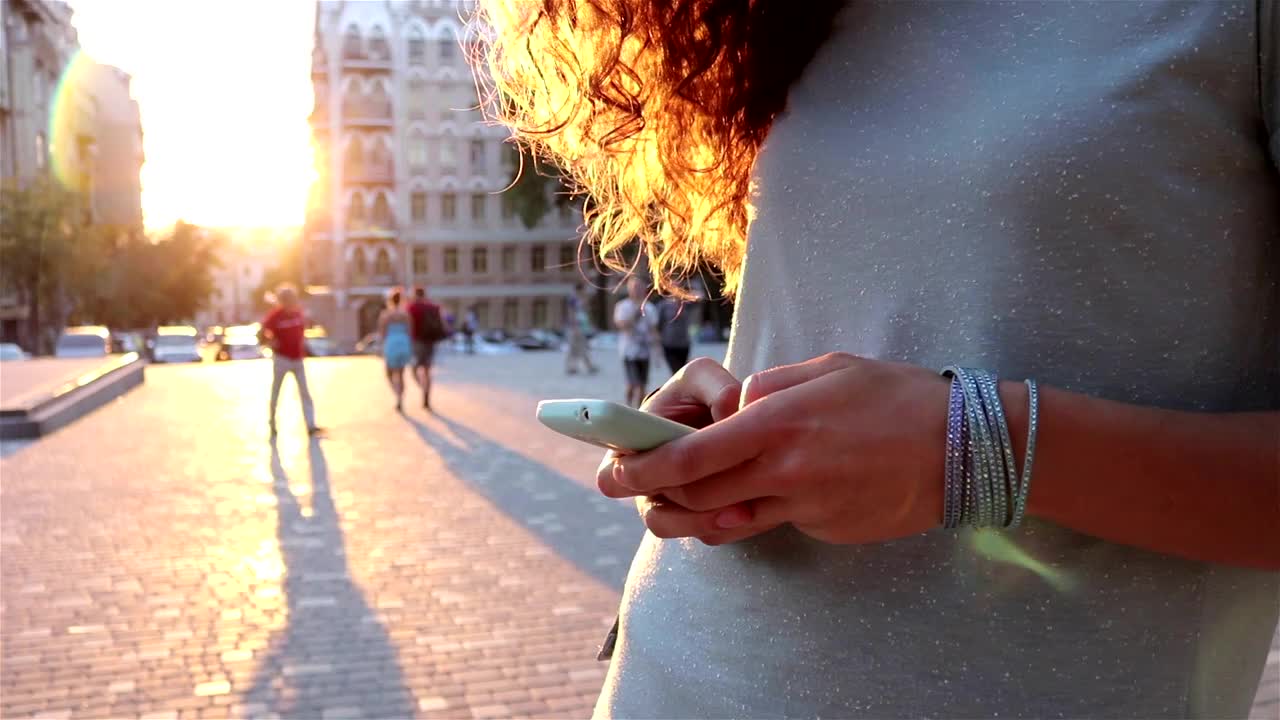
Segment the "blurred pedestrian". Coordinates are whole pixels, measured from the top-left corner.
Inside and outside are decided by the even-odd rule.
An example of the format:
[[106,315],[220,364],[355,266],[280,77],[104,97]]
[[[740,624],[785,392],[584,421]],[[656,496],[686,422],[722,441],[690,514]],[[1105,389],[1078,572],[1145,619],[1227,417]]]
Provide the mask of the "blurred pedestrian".
[[[693,310],[684,299],[674,296],[667,296],[659,304],[658,325],[663,353],[670,372],[674,374],[688,363],[691,345],[691,325]],[[687,292],[687,284],[681,283],[676,286],[677,291]]]
[[447,331],[442,315],[440,307],[427,299],[425,287],[417,286],[414,290],[414,298],[408,309],[413,325],[414,376],[422,392],[422,404],[425,409],[430,409],[431,374],[436,344],[447,337]]
[[651,350],[658,344],[657,329],[658,306],[646,299],[649,289],[646,282],[634,276],[627,280],[628,296],[617,303],[614,310],[614,323],[619,332],[619,349],[623,360],[626,379],[626,403],[633,407],[639,407],[645,397],[649,374]]
[[313,436],[322,431],[315,422],[314,406],[308,387],[304,368],[306,316],[300,304],[296,288],[289,284],[281,284],[274,293],[276,305],[262,321],[258,336],[260,343],[271,347],[273,375],[269,406],[269,429],[272,440],[277,436],[276,415],[278,399],[284,378],[290,373],[294,376],[308,433]]
[[465,313],[461,329],[464,337],[464,349],[467,354],[475,354],[475,335],[478,330],[478,319],[473,305],[468,307]]
[[404,369],[414,360],[412,343],[413,323],[412,317],[403,305],[402,289],[396,288],[389,292],[386,305],[379,318],[378,325],[381,338],[386,375],[396,397],[396,411],[403,411]]
[[566,374],[577,374],[579,364],[583,365],[589,374],[597,374],[598,368],[591,362],[588,333],[592,330],[587,307],[587,301],[584,284],[576,283],[573,294],[568,298],[568,314],[566,332],[567,341],[566,364]]

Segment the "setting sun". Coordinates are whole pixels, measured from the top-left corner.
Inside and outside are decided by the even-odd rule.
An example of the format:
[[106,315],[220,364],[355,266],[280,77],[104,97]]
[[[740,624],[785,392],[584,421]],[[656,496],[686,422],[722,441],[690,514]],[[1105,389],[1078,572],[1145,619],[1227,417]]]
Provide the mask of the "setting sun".
[[117,66],[133,75],[133,96],[140,104],[146,160],[141,173],[145,222],[148,228],[166,227],[178,219],[209,226],[294,226],[302,224],[308,188],[315,175],[308,119],[313,97],[309,78],[314,17],[314,3],[296,0],[288,2],[123,0],[74,0],[74,22],[84,51],[99,62]]

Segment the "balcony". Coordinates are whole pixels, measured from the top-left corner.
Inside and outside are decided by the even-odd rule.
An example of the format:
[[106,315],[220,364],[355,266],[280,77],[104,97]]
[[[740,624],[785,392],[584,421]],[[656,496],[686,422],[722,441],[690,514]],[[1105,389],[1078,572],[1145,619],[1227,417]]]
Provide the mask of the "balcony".
[[392,71],[392,61],[389,52],[364,53],[360,52],[347,52],[343,54],[342,65],[344,71],[387,72]]
[[395,273],[364,272],[352,271],[348,277],[348,285],[351,287],[385,287],[401,285]]
[[393,121],[392,106],[389,100],[379,101],[352,102],[344,103],[342,109],[344,126],[349,127],[390,128]]
[[395,178],[393,164],[389,163],[370,165],[366,165],[344,168],[343,182],[350,184],[375,185],[388,185],[393,183]]
[[345,234],[348,240],[370,239],[375,240],[395,240],[395,222],[389,220],[381,223],[359,222],[352,222],[348,224]]

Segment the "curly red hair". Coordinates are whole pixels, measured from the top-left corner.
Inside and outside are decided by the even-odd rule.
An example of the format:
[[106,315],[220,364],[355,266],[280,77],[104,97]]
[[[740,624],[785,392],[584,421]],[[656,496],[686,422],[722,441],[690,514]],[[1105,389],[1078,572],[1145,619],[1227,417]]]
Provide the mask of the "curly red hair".
[[517,139],[564,170],[577,190],[588,195],[587,232],[607,264],[621,267],[621,249],[637,238],[642,243],[658,290],[679,292],[674,283],[707,262],[721,270],[729,293],[737,288],[745,253],[751,170],[771,124],[785,104],[787,90],[825,38],[841,0],[479,0],[478,35],[488,74],[482,78],[501,120],[515,129]]

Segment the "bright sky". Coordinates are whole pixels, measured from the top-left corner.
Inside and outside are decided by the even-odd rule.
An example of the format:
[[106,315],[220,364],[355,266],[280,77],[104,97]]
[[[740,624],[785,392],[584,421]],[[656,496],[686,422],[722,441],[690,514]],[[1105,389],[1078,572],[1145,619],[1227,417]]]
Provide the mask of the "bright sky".
[[81,47],[97,61],[122,68],[133,76],[132,91],[140,106],[146,159],[142,172],[144,217],[148,229],[160,229],[179,219],[205,226],[298,226],[303,222],[308,187],[314,174],[307,117],[314,101],[309,76],[314,23],[313,0],[71,0]]

